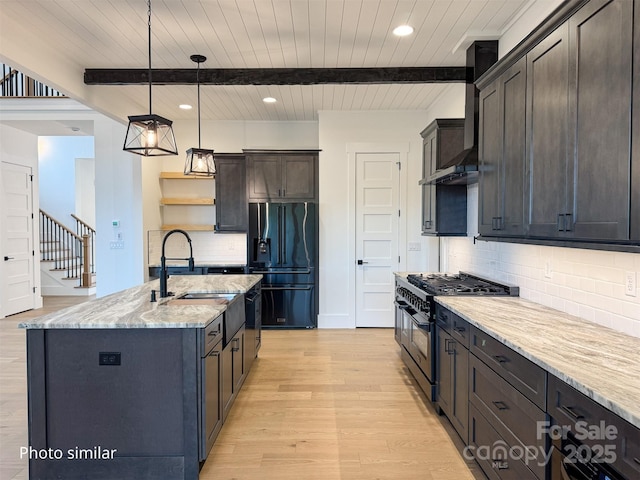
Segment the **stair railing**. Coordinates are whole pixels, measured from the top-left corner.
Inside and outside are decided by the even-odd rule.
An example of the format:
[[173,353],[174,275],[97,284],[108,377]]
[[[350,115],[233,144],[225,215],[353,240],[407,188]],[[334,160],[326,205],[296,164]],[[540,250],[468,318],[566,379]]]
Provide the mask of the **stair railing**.
[[79,236],[84,238],[85,235],[89,237],[87,244],[88,250],[88,254],[84,257],[89,259],[88,264],[90,274],[95,274],[95,247],[96,233],[95,229],[79,218],[75,215],[71,213],[71,217],[76,221],[76,234]]
[[0,96],[5,97],[65,97],[62,93],[20,72],[5,64],[0,64],[1,73]]
[[89,235],[79,236],[50,215],[40,209],[40,235],[41,241],[47,244],[49,247],[41,250],[41,261],[54,261],[54,270],[66,271],[66,278],[72,279],[76,278],[80,280],[80,286],[85,287],[91,286],[91,275],[89,271],[89,262],[84,262],[83,260],[89,241]]

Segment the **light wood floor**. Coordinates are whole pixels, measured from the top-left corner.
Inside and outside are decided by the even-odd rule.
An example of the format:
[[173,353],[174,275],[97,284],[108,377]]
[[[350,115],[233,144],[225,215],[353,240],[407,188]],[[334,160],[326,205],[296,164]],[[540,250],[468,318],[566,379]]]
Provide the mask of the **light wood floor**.
[[[263,331],[263,347],[200,474],[200,480],[301,480],[362,480],[383,479],[406,480],[457,480],[483,478],[477,467],[466,463],[460,453],[461,444],[451,440],[448,432],[452,431],[446,419],[438,416],[414,383],[403,364],[391,329]],[[0,320],[0,479],[28,479],[27,462],[19,459],[19,446],[27,446],[27,433],[24,331],[16,328],[18,322],[78,302],[78,298],[69,299],[45,298],[45,308]]]

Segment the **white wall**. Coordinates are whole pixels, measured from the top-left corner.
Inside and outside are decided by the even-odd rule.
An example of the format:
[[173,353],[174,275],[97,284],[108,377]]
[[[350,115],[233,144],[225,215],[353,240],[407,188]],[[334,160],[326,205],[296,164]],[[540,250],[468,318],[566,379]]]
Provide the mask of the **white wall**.
[[[39,206],[38,177],[38,141],[37,136],[0,124],[0,161],[30,167],[34,176],[33,183],[33,210],[35,218],[33,223],[34,241],[34,248],[37,249],[39,244],[38,217]],[[34,258],[34,287],[36,285],[35,308],[40,308],[42,304],[42,299],[39,288],[40,282],[40,258],[37,254]],[[4,262],[0,262],[0,279],[5,275]],[[0,295],[0,318],[4,317],[2,299]],[[0,223],[4,216],[2,210],[5,206],[0,201]],[[3,252],[3,239],[0,235],[0,252]],[[0,168],[0,189],[2,189],[2,172]],[[0,232],[2,232],[2,224],[0,224]]]
[[418,243],[422,250],[409,252],[404,250],[401,254],[405,268],[411,270],[428,270],[434,267],[429,261],[437,263],[437,244],[421,236],[420,232],[421,216],[421,197],[418,181],[422,174],[422,139],[419,133],[427,126],[427,116],[425,111],[355,112],[321,111],[319,115],[320,164],[319,168],[320,200],[319,204],[320,220],[319,314],[318,327],[337,327],[350,328],[355,326],[355,320],[351,312],[355,294],[354,286],[355,268],[349,260],[353,250],[353,239],[349,237],[350,224],[355,223],[355,213],[352,207],[353,188],[356,180],[350,177],[349,157],[347,153],[347,145],[354,143],[403,143],[409,145],[408,161],[405,185],[401,186],[405,191],[407,202],[405,235],[407,242]]
[[[464,238],[443,238],[442,242],[443,272],[474,271],[519,285],[521,296],[536,302],[635,336],[640,336],[640,291],[633,297],[624,295],[624,275],[626,271],[635,272],[640,281],[640,255],[629,253],[493,242],[472,242],[478,230],[478,185],[471,185],[468,189],[468,236]],[[557,0],[535,3],[500,39],[500,57],[518,43],[554,9],[562,2]],[[450,93],[449,98],[454,103],[458,98]],[[447,103],[447,98],[442,98],[442,103]]]
[[[122,143],[126,133],[126,126],[101,116],[94,120],[96,193],[96,273],[96,293],[99,297],[140,284],[144,281],[143,223],[142,181],[141,157],[122,151]],[[119,238],[125,244],[123,249],[112,249],[109,244]],[[114,220],[119,221],[119,228],[112,225]]]
[[85,136],[40,136],[38,140],[38,149],[40,204],[41,208],[54,218],[75,232],[75,222],[70,215],[77,212],[76,203],[76,157],[83,157],[93,158],[94,152],[93,137]]

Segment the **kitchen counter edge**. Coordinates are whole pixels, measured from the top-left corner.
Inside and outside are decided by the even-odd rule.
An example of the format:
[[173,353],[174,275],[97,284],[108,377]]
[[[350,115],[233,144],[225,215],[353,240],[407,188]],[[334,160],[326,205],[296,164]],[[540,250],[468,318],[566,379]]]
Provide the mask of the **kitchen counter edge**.
[[[17,327],[27,329],[90,329],[131,328],[204,328],[227,309],[225,305],[165,305],[174,297],[158,298],[157,302],[150,302],[152,290],[159,290],[159,280],[154,280],[140,285],[76,305],[39,317],[21,322]],[[186,292],[209,293],[232,293],[241,294],[246,292],[261,281],[262,275],[173,275],[168,278],[168,290],[177,296]]]

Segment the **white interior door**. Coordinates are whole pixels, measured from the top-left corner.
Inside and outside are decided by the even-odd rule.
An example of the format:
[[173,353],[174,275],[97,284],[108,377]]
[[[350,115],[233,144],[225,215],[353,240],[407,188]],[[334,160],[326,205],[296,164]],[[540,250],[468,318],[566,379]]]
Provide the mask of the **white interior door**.
[[1,279],[3,315],[9,315],[35,308],[34,279],[33,219],[33,198],[31,168],[2,162],[2,182],[3,186],[2,203],[2,239],[3,274]]
[[378,153],[356,152],[356,327],[394,327],[393,297],[394,289],[394,271],[398,270],[399,262],[399,222],[400,218],[399,199],[399,185],[400,153]]

